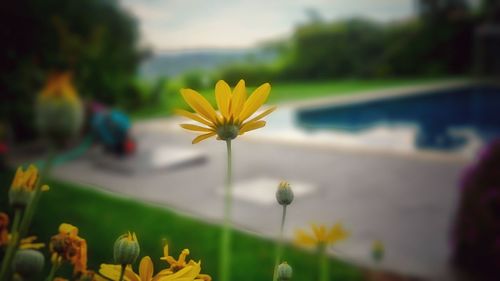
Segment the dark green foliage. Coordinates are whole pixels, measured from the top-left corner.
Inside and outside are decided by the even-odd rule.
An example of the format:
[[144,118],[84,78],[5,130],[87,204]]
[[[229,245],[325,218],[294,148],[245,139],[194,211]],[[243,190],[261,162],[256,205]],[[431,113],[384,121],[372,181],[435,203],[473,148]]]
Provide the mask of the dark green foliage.
[[322,23],[312,23],[299,27],[294,34],[292,47],[290,51],[288,64],[285,67],[281,78],[286,79],[306,78],[311,79],[324,79],[340,77],[357,77],[370,75],[373,71],[372,68],[378,61],[384,49],[384,38],[383,28],[376,23],[364,20],[351,20],[346,22]]
[[473,33],[472,19],[464,15],[457,18],[445,19],[438,22],[429,23],[415,20],[402,23],[386,25],[366,20],[356,19],[343,22],[323,23],[312,23],[299,27],[294,34],[292,47],[287,55],[287,61],[281,74],[280,79],[327,79],[347,77],[382,77],[430,75],[466,74],[470,73],[472,63]]
[[0,12],[0,35],[2,39],[2,52],[0,52],[0,89],[1,93],[0,120],[8,120],[15,126],[15,132],[31,131],[34,98],[44,84],[47,77],[51,72],[64,71],[71,71],[76,81],[76,86],[80,95],[107,103],[119,103],[124,106],[136,105],[137,92],[131,82],[141,57],[137,47],[138,35],[136,22],[112,0],[90,0],[80,1],[37,0],[33,1],[10,1],[3,3]]
[[[471,11],[464,1],[430,1],[423,1],[419,17],[398,22],[382,23],[364,19],[353,19],[329,22],[321,20],[314,20],[297,27],[290,41],[273,42],[274,49],[279,51],[280,57],[274,65],[250,64],[231,66],[222,71],[221,77],[233,82],[240,77],[249,77],[253,82],[297,80],[322,80],[344,78],[370,78],[430,76],[463,75],[472,75],[474,47],[474,30],[485,21],[494,21],[500,6],[486,0],[482,9]],[[429,6],[423,5],[428,2]]]
[[276,69],[271,66],[264,64],[239,64],[237,65],[227,66],[220,71],[218,78],[226,81],[230,85],[236,85],[240,79],[244,79],[247,85],[259,85],[267,82],[276,80],[278,76],[278,69]]

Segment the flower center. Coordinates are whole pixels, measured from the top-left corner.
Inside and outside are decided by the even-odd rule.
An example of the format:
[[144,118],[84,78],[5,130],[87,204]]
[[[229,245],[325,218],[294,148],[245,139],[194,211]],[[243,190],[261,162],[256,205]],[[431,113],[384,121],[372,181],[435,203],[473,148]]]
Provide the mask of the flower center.
[[231,140],[237,137],[239,132],[239,127],[233,124],[226,124],[221,126],[216,129],[217,134],[221,140]]

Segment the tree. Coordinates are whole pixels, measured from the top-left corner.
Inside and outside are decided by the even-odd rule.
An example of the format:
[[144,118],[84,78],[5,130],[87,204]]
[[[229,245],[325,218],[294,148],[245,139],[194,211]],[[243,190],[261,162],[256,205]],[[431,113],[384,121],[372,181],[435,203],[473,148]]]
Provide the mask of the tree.
[[134,19],[119,7],[115,0],[85,0],[71,1],[49,0],[35,0],[33,1],[9,1],[3,4],[0,13],[0,36],[2,36],[3,49],[0,55],[0,71],[1,109],[0,120],[8,121],[15,126],[17,132],[31,132],[32,104],[36,95],[51,72],[72,71],[80,95],[90,98],[94,98],[107,103],[119,103],[125,106],[133,103],[136,96],[131,82],[140,61],[142,54],[137,45],[138,39],[137,25]]

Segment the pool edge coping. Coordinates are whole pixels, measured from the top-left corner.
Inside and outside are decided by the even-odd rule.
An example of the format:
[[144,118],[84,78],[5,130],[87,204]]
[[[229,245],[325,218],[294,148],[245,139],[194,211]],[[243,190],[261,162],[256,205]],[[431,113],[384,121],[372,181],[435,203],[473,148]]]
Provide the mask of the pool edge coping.
[[[279,108],[285,108],[290,110],[305,109],[317,109],[339,105],[346,105],[367,102],[376,100],[412,96],[425,95],[429,91],[435,91],[458,88],[468,86],[487,84],[500,85],[500,83],[490,79],[483,79],[467,78],[465,79],[451,79],[446,81],[434,82],[409,86],[394,87],[356,92],[348,95],[342,95],[313,98],[309,100],[303,100],[274,104]],[[328,143],[309,142],[298,139],[278,139],[274,137],[264,136],[261,135],[257,136],[248,135],[242,141],[257,143],[283,144],[315,149],[322,149],[350,153],[368,153],[372,155],[379,155],[391,157],[397,157],[449,163],[459,163],[463,164],[468,163],[474,160],[476,156],[469,156],[454,152],[443,152],[431,150],[400,151],[383,148],[359,147],[352,147],[340,144]],[[172,116],[165,118],[156,118],[142,121],[146,123],[164,120],[170,123],[180,124],[181,117],[176,116]],[[179,126],[165,126],[169,132],[178,134],[183,131]]]

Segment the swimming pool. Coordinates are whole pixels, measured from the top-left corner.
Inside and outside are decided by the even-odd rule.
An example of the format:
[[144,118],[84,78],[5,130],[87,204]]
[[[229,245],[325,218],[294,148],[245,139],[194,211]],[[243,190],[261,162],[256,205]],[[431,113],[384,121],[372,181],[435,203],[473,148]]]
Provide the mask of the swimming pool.
[[500,136],[500,87],[492,86],[469,86],[459,88],[427,92],[340,105],[324,106],[315,108],[299,109],[295,111],[295,122],[297,126],[311,133],[322,131],[344,132],[354,135],[379,128],[386,128],[403,130],[407,128],[415,130],[413,137],[413,144],[417,149],[458,150],[465,146],[472,140],[479,140],[484,143]]

